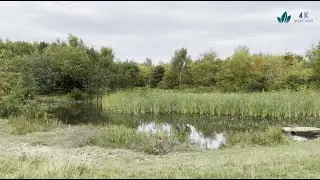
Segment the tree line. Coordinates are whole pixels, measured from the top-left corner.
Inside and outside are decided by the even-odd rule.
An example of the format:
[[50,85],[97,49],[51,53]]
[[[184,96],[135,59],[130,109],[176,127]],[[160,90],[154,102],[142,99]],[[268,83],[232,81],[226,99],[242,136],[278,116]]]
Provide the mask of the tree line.
[[168,89],[179,89],[191,87],[203,87],[222,92],[250,92],[271,91],[285,89],[299,90],[301,88],[318,88],[320,84],[320,43],[310,49],[305,57],[290,52],[283,55],[273,55],[260,53],[256,54],[251,54],[246,46],[240,46],[234,51],[233,55],[225,59],[218,58],[213,50],[204,53],[197,59],[191,59],[186,48],[182,48],[175,51],[169,63],[165,63],[155,66],[150,58],[146,59],[144,63],[139,63],[127,60],[121,61],[115,59],[115,54],[111,48],[103,47],[98,50],[88,46],[77,36],[70,34],[66,41],[57,40],[53,42],[32,42],[0,40],[0,59],[1,63],[0,76],[0,96],[8,95],[19,88],[28,94],[40,94],[44,95],[77,91],[85,92],[89,94],[98,94],[107,91],[137,87],[144,87]]

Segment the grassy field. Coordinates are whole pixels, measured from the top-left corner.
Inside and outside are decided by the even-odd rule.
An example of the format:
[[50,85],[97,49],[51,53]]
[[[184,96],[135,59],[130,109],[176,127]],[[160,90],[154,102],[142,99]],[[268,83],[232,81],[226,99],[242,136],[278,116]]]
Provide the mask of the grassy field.
[[224,149],[213,151],[200,150],[172,152],[164,155],[152,155],[141,152],[130,150],[86,145],[82,143],[94,131],[94,127],[84,126],[63,126],[53,130],[45,132],[35,132],[23,135],[14,135],[10,133],[10,125],[5,121],[0,121],[0,178],[320,178],[320,173],[319,169],[320,161],[320,140],[315,140],[304,142],[291,142],[287,144],[272,146],[246,146],[242,148],[236,146]]
[[183,93],[174,91],[143,89],[135,89],[137,90],[123,91],[113,93],[104,97],[103,106],[106,110],[123,113],[142,114],[150,113],[159,114],[171,113],[194,114],[208,114],[218,116],[223,116],[227,115],[236,116],[250,116],[295,118],[302,117],[320,117],[320,97],[317,92],[283,92],[243,93],[203,93],[199,94],[191,93]]

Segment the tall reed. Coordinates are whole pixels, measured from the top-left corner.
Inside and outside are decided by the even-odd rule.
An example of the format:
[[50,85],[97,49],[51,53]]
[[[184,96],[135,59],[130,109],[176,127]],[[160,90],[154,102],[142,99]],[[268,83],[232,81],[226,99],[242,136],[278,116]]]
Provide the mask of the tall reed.
[[104,97],[103,104],[104,109],[116,112],[135,114],[144,114],[148,113],[161,114],[171,113],[192,114],[203,114],[219,116],[231,115],[232,116],[248,116],[252,117],[256,116],[265,117],[281,117],[286,118],[309,117],[320,117],[320,95],[316,92],[273,92],[251,93],[203,93],[199,94],[189,93],[184,93],[165,90],[139,89],[138,90],[122,91],[111,94]]

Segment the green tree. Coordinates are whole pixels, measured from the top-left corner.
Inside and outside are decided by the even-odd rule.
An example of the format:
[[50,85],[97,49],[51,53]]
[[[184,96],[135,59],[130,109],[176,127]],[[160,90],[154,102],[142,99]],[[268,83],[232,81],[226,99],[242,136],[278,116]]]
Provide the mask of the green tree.
[[187,85],[192,83],[191,78],[191,76],[189,68],[191,61],[191,59],[187,52],[187,50],[186,48],[182,48],[180,49],[175,51],[174,55],[171,60],[171,63],[169,72],[165,73],[164,81],[165,81],[166,86],[168,86],[170,88],[177,86],[181,87],[181,85],[186,84],[188,84]]
[[211,50],[207,53],[202,54],[202,58],[190,64],[190,70],[192,78],[194,85],[199,86],[215,86],[217,81],[216,78],[216,73],[220,70],[221,62],[222,61],[216,60],[216,53]]
[[140,83],[138,83],[142,86],[149,86],[152,73],[152,66],[140,65],[138,65],[141,78]]
[[165,71],[164,67],[160,65],[159,65],[155,67],[152,73],[152,75],[150,85],[151,88],[155,88],[158,87],[159,84],[163,79]]
[[139,72],[139,68],[136,62],[130,61],[126,60],[128,61],[123,62],[119,62],[113,65],[113,71],[114,73],[112,79],[111,77],[112,83],[112,87],[117,89],[124,88],[131,88],[139,85],[140,80],[141,80]]
[[307,56],[308,59],[312,68],[313,72],[312,80],[317,87],[319,88],[320,86],[320,41],[317,45],[313,45],[311,49],[308,51]]
[[225,62],[222,67],[222,71],[221,71],[217,74],[218,84],[221,90],[226,91],[245,91],[247,87],[253,72],[253,64],[250,57],[248,48],[244,47],[245,46],[241,46],[235,50],[235,52],[231,58],[231,59]]
[[[83,40],[78,38],[78,37],[73,35],[70,33],[68,37],[68,44],[73,47],[75,48],[79,47],[80,48],[84,48],[85,46]],[[60,40],[57,40],[60,45],[64,44],[64,42],[60,42]]]
[[312,69],[305,66],[307,65],[303,62],[299,61],[296,56],[294,56],[292,65],[291,65],[287,71],[287,72],[283,78],[284,80],[285,86],[290,89],[298,91],[301,87],[309,87],[311,79],[312,79]]
[[94,48],[87,49],[87,53],[90,59],[89,69],[88,78],[88,82],[86,85],[86,91],[90,94],[96,94],[97,100],[106,89],[111,89],[111,81],[112,75],[113,73],[111,69],[113,64],[114,56],[113,50],[111,48],[103,47],[100,49],[100,53],[95,50],[94,49]]
[[145,62],[142,64],[145,66],[152,67],[153,63],[152,65],[152,59],[148,58],[146,58]]
[[211,61],[213,62],[217,60],[217,56],[216,52],[212,49],[209,50],[209,51],[202,54],[201,55],[202,58],[200,59],[203,61]]

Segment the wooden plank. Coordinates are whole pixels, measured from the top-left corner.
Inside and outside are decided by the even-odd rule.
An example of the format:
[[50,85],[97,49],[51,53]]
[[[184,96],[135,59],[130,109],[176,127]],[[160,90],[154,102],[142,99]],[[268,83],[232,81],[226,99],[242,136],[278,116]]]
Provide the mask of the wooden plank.
[[316,131],[320,130],[320,128],[312,127],[296,127],[292,128],[293,130],[294,131],[301,131],[299,132],[308,131]]
[[312,138],[316,138],[316,137],[320,136],[320,128],[312,127],[284,127],[283,126],[282,131],[285,133],[289,135],[299,136]]
[[312,127],[293,127],[295,128],[287,127],[283,127],[282,130],[286,132],[320,132],[320,128]]
[[292,128],[290,127],[284,127],[281,129],[285,132],[291,132],[292,130]]

